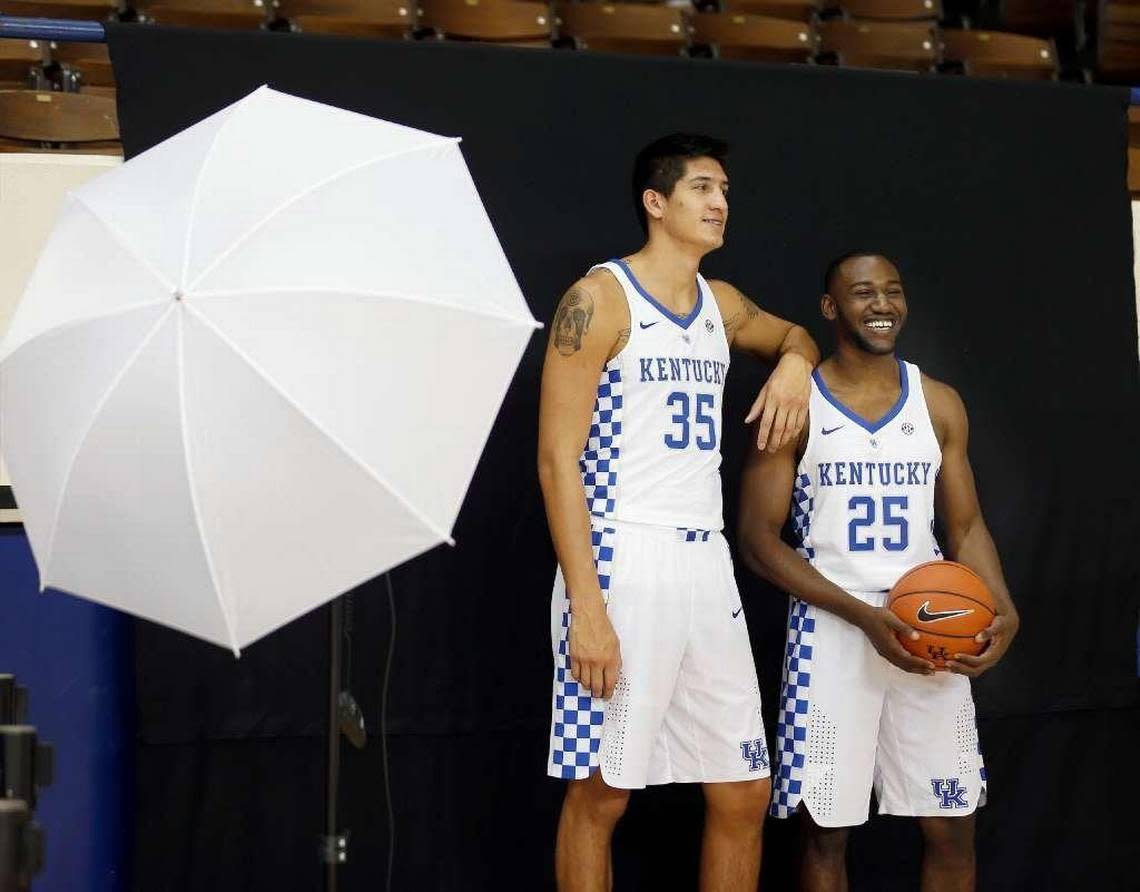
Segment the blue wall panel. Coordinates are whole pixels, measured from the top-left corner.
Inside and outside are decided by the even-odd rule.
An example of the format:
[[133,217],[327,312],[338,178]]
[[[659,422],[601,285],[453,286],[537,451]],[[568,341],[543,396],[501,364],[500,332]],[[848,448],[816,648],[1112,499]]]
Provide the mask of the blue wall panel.
[[0,528],[0,672],[16,673],[18,682],[29,689],[28,722],[38,727],[40,738],[55,747],[55,782],[41,793],[36,816],[46,835],[46,867],[33,884],[34,892],[127,892],[130,878],[134,697],[130,618],[107,608],[53,591],[39,594],[37,572],[22,528]]

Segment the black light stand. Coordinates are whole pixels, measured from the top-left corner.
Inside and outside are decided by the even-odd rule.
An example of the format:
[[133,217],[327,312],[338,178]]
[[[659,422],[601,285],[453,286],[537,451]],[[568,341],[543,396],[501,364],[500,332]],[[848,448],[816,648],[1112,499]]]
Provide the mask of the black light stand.
[[345,595],[334,600],[330,606],[329,639],[329,660],[326,751],[326,811],[325,832],[320,841],[321,860],[326,866],[326,892],[337,892],[337,868],[347,861],[349,832],[338,827],[338,800],[340,765],[340,737],[343,733],[356,748],[363,748],[366,742],[365,728],[363,714],[350,691],[344,677],[345,638],[349,639],[348,659],[351,667],[352,595]]
[[14,676],[4,673],[0,678],[0,892],[25,892],[30,889],[32,877],[42,869],[44,858],[43,830],[32,820],[38,791],[52,782],[54,758],[52,748],[38,741],[35,727],[22,723],[26,714],[27,702],[26,689],[16,684]]

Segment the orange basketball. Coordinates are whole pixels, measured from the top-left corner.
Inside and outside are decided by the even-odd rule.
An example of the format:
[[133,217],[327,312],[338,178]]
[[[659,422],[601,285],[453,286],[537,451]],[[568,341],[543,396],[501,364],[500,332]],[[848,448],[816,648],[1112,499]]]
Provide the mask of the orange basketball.
[[986,644],[974,640],[977,633],[989,626],[995,614],[994,600],[987,586],[976,573],[963,565],[949,560],[937,560],[916,566],[901,577],[889,593],[887,603],[892,612],[919,633],[919,638],[900,637],[900,641],[907,650],[919,657],[931,660],[937,668],[945,668],[945,662],[957,654],[978,655]]

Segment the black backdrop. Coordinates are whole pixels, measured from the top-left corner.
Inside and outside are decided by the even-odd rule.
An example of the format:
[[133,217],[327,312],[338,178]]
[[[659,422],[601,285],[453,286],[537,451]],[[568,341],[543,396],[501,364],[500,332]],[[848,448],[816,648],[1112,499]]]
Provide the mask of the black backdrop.
[[[592,262],[637,248],[639,233],[627,197],[628,166],[638,146],[673,128],[708,131],[731,141],[732,215],[727,247],[709,258],[705,274],[725,276],[774,312],[809,325],[819,338],[818,279],[828,257],[853,245],[875,247],[899,258],[912,305],[902,353],[960,390],[972,414],[972,457],[983,503],[1023,617],[1022,634],[1003,665],[975,685],[992,800],[979,819],[981,889],[1139,888],[1132,804],[1138,800],[1136,715],[1138,381],[1130,219],[1125,180],[1125,93],[1101,88],[997,83],[688,60],[654,60],[457,45],[387,43],[276,34],[231,34],[115,26],[110,33],[126,153],[132,156],[261,84],[463,139],[463,151],[535,316],[548,321],[560,292]],[[438,549],[393,572],[397,629],[388,713],[395,851],[394,890],[549,889],[560,784],[543,776],[549,704],[548,593],[554,567],[534,470],[541,335],[522,361],[456,527],[457,547]],[[138,890],[317,890],[322,882],[314,842],[321,830],[326,611],[318,611],[248,649],[236,664],[226,652],[141,622],[136,635],[139,724],[135,883]],[[345,752],[343,822],[353,833],[344,890],[382,889],[390,840],[377,731],[381,676],[391,619],[381,581],[358,590],[354,607],[352,677],[374,736],[367,750]],[[637,795],[617,838],[616,889],[694,889],[700,815],[698,790],[681,786]],[[915,889],[919,847],[912,823],[884,817],[854,835],[851,857],[852,889]],[[776,702],[785,600],[741,571],[746,609],[768,707]],[[765,888],[789,889],[794,840],[789,827],[769,824]],[[765,371],[740,358],[731,377],[725,418],[742,417]],[[735,523],[735,485],[747,438],[741,425],[724,435],[727,523]]]

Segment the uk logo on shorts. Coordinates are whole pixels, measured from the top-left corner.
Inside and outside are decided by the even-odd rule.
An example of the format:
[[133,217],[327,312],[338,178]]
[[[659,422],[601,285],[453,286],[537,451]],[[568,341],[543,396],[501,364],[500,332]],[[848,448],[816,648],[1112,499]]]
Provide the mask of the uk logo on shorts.
[[749,763],[749,771],[759,771],[769,768],[769,759],[765,741],[762,737],[757,739],[742,741],[740,745],[742,758]]
[[968,791],[965,787],[959,787],[959,778],[940,779],[934,778],[931,782],[934,795],[940,800],[939,805],[940,809],[968,808],[969,804],[965,798]]

